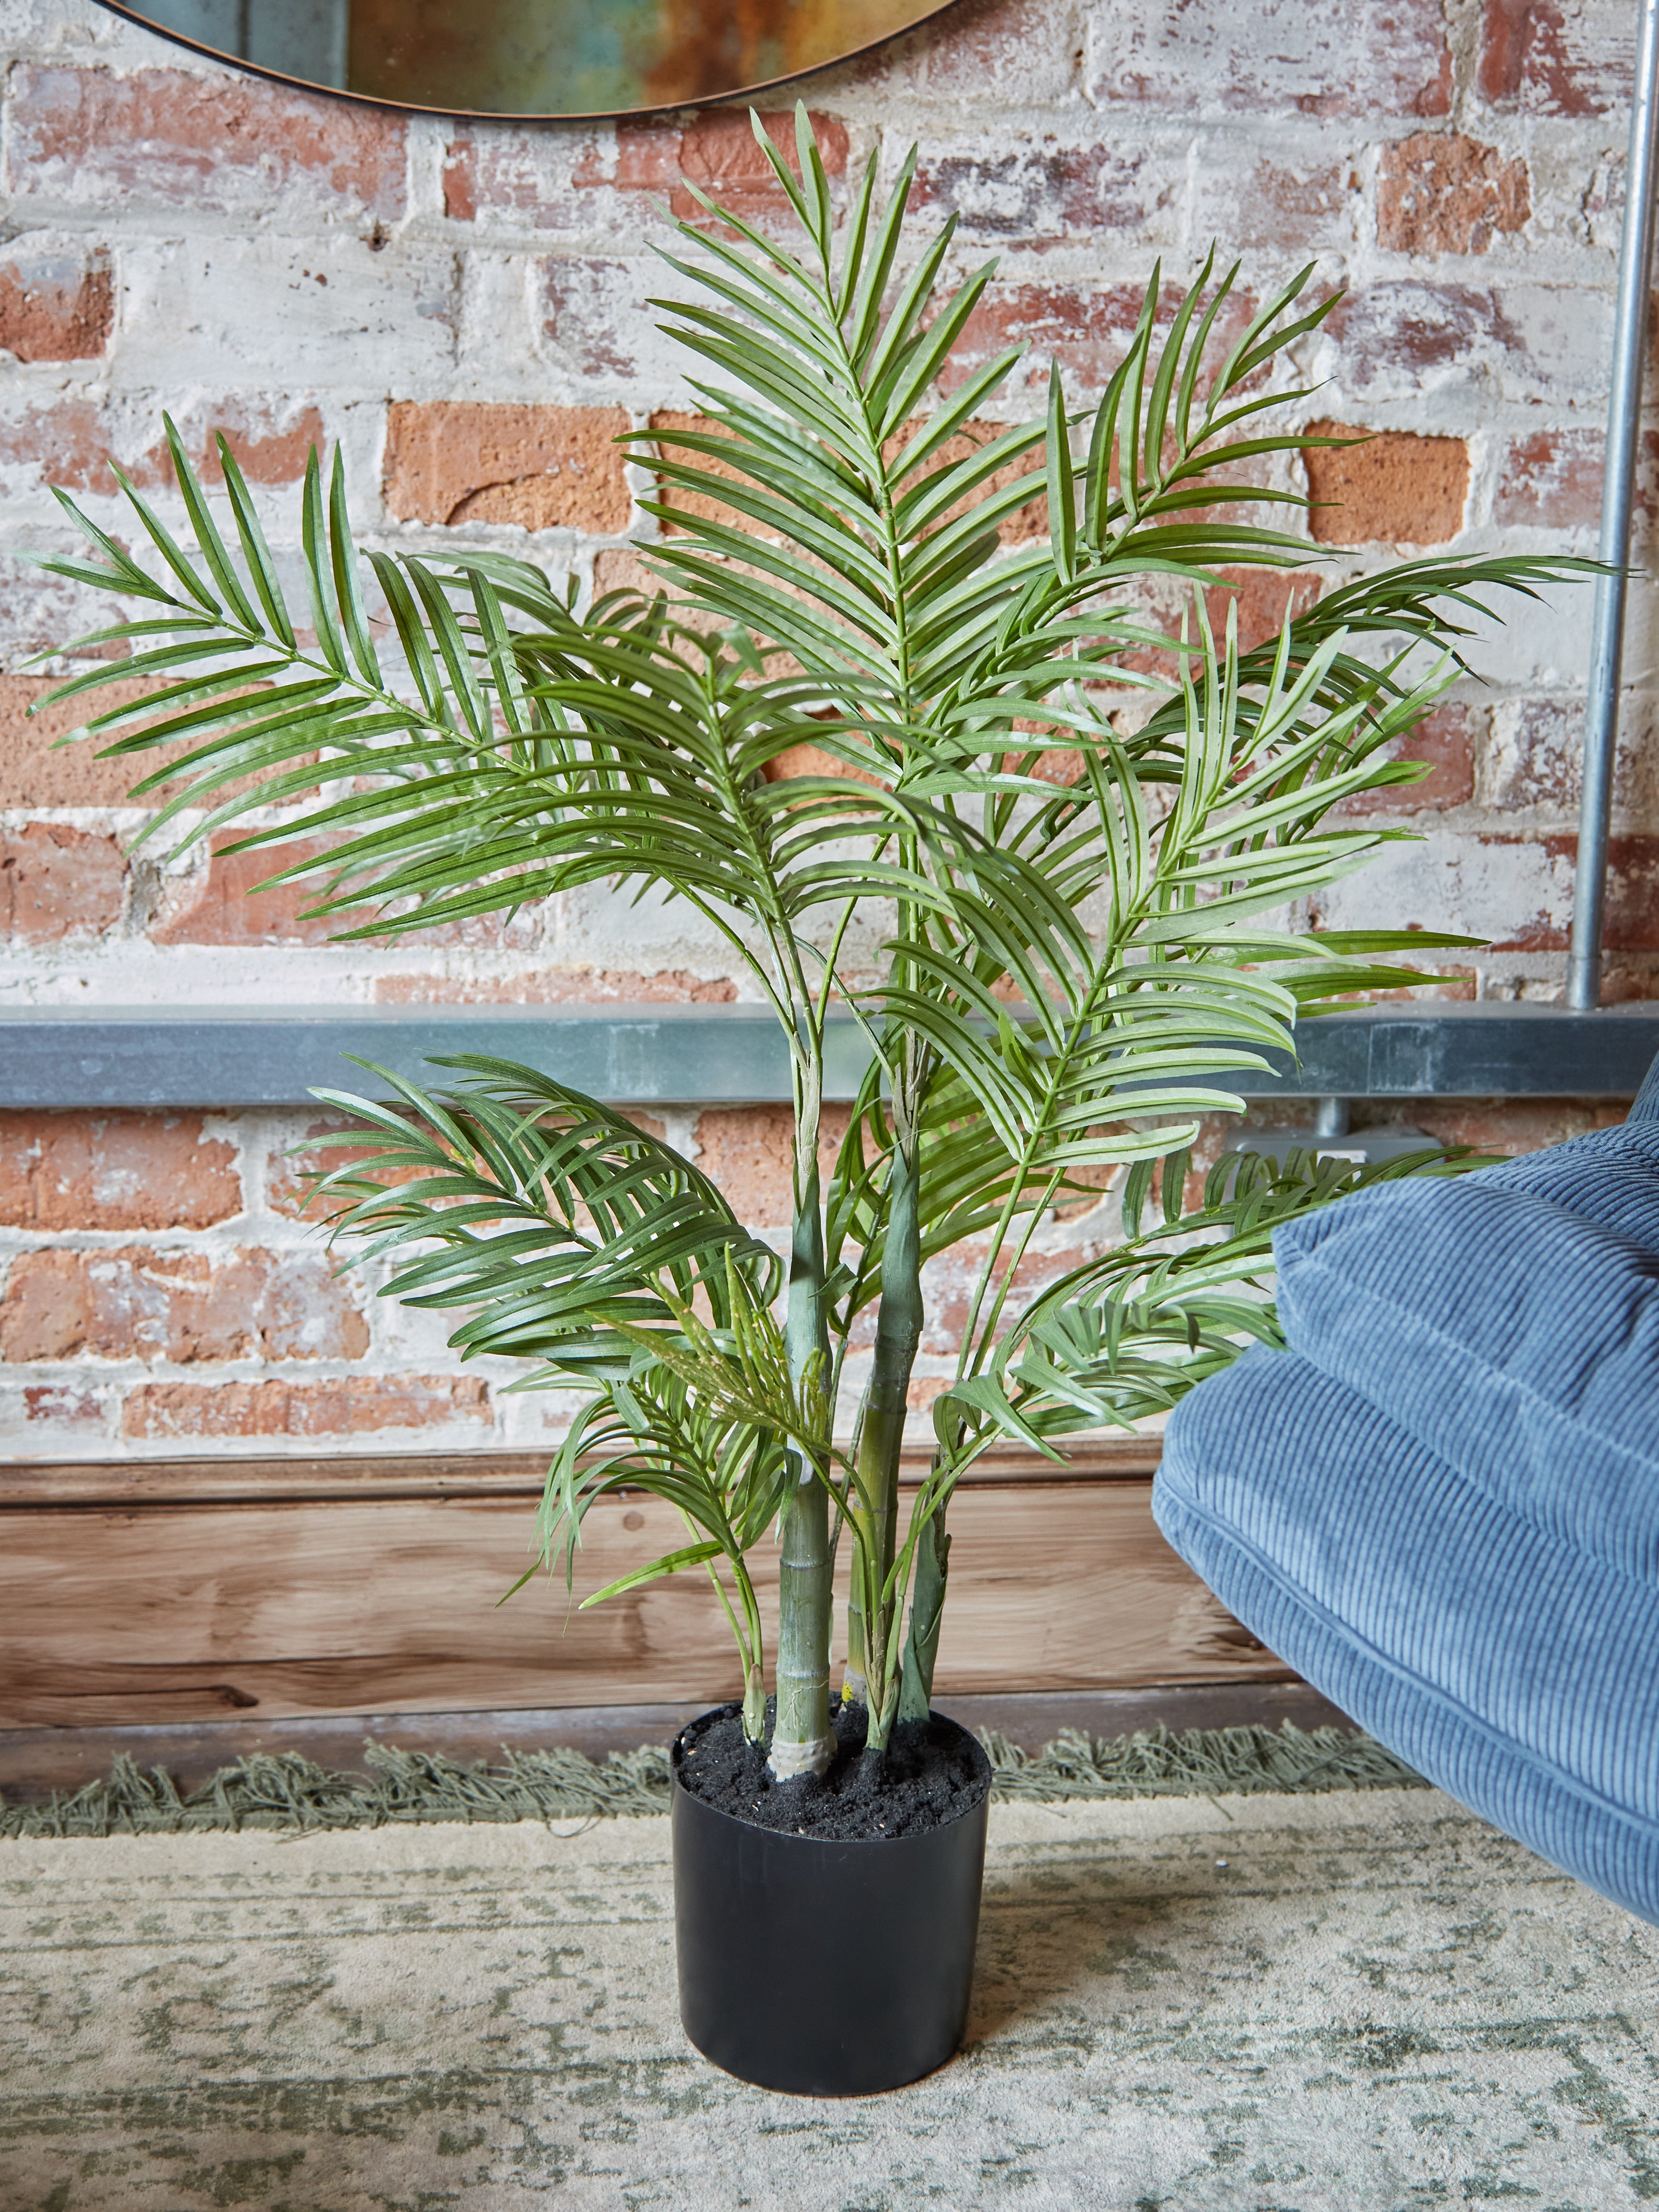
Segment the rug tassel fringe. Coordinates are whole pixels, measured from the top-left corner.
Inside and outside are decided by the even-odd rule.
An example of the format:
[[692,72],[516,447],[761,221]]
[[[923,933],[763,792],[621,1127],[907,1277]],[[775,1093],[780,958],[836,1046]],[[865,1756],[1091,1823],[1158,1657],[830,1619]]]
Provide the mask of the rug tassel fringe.
[[[430,1822],[487,1822],[659,1814],[668,1808],[671,1778],[666,1749],[651,1746],[595,1761],[573,1748],[505,1753],[501,1765],[462,1764],[434,1753],[398,1748],[366,1741],[365,1774],[330,1771],[294,1753],[250,1754],[182,1795],[163,1768],[143,1771],[122,1754],[108,1777],[38,1804],[0,1805],[0,1838],[82,1837],[253,1829],[291,1832]],[[1304,1733],[1286,1722],[1276,1733],[1261,1725],[1172,1733],[1163,1728],[1106,1741],[1065,1729],[1034,1756],[994,1731],[981,1734],[994,1769],[994,1797],[1006,1802],[1158,1796],[1316,1792],[1421,1786],[1421,1778],[1369,1736],[1328,1727]]]

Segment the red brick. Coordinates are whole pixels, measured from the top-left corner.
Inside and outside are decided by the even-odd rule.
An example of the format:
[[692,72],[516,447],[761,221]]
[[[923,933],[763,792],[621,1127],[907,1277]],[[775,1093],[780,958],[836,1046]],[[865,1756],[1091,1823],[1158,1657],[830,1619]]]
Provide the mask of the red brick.
[[384,1431],[436,1428],[455,1420],[487,1424],[492,1419],[488,1385],[477,1376],[393,1376],[300,1382],[286,1380],[205,1385],[174,1382],[143,1384],[129,1395],[123,1406],[122,1432],[129,1439],[150,1441],[279,1437],[353,1437]]
[[[325,1206],[308,1204],[314,1176],[348,1164],[356,1165],[372,1157],[379,1147],[374,1139],[362,1146],[314,1147],[313,1140],[343,1131],[352,1126],[345,1115],[331,1113],[309,1121],[301,1134],[287,1133],[270,1151],[265,1162],[265,1202],[272,1212],[315,1227],[327,1218]],[[343,1066],[339,1087],[355,1091],[356,1070]],[[412,1180],[412,1176],[390,1178],[392,1182]]]
[[1385,757],[1430,763],[1431,773],[1416,785],[1392,787],[1364,794],[1346,803],[1340,811],[1342,815],[1382,814],[1391,817],[1431,811],[1438,811],[1468,804],[1474,797],[1475,756],[1479,732],[1476,714],[1461,702],[1448,702],[1435,708],[1407,738],[1389,748]]
[[432,403],[394,402],[388,412],[385,494],[389,511],[399,520],[444,525],[473,521],[513,523],[529,530],[563,527],[609,535],[626,530],[631,512],[622,449],[613,442],[629,426],[623,410],[450,401]]
[[1008,237],[1024,248],[1041,247],[1079,237],[1096,238],[1102,229],[1140,230],[1171,203],[1178,188],[1178,176],[1143,153],[1122,151],[1109,145],[1061,146],[1053,139],[1008,151],[984,149],[933,154],[919,166],[911,205],[957,216],[962,231],[969,236]]
[[[705,210],[685,186],[686,181],[742,219],[762,224],[787,214],[787,203],[765,155],[755,138],[747,110],[733,107],[709,110],[682,129],[653,121],[623,120],[617,127],[614,166],[607,174],[602,161],[576,171],[577,185],[612,185],[618,191],[647,193],[666,199],[672,212],[684,220],[702,220]],[[834,116],[810,112],[819,155],[831,180],[845,175],[848,144],[846,127]],[[782,152],[792,171],[798,169],[793,111],[763,112],[760,119],[772,143]]]
[[[1605,435],[1600,429],[1543,430],[1510,442],[1504,453],[1494,495],[1493,520],[1498,526],[1586,530],[1599,526],[1605,474]],[[1639,446],[1635,495],[1638,512],[1650,518],[1656,508],[1656,488],[1659,483],[1659,433],[1643,433]]]
[[1479,1151],[1513,1157],[1556,1146],[1573,1137],[1618,1123],[1626,1117],[1623,1102],[1562,1100],[1413,1100],[1401,1117],[1443,1145],[1467,1145]]
[[[1613,836],[1608,845],[1607,903],[1604,943],[1608,952],[1646,952],[1659,950],[1659,837],[1644,835]],[[1540,914],[1519,926],[1510,937],[1495,941],[1491,950],[1534,952],[1566,950],[1570,936],[1563,918]],[[1568,872],[1577,857],[1577,834],[1563,833],[1528,840],[1487,834],[1479,842],[1489,849],[1531,843],[1540,848],[1551,862]]]
[[305,909],[325,895],[327,878],[321,874],[255,894],[254,887],[287,866],[324,848],[314,842],[295,842],[233,854],[223,848],[235,841],[235,832],[216,833],[208,866],[183,879],[167,883],[148,933],[154,943],[241,945],[323,943],[341,930],[356,927],[360,916],[302,920]]
[[[1323,580],[1310,572],[1221,566],[1214,572],[1225,581],[1205,590],[1206,612],[1218,645],[1224,643],[1230,616],[1236,611],[1240,649],[1247,652],[1276,636],[1287,617],[1292,620],[1320,597]],[[1173,641],[1179,640],[1184,626],[1190,638],[1194,634],[1191,594],[1187,585],[1158,587],[1136,611],[1137,618],[1148,627],[1161,629]],[[1181,662],[1174,651],[1138,647],[1122,655],[1121,663],[1128,672],[1178,681]],[[1098,703],[1109,707],[1113,702],[1103,696]]]
[[22,362],[70,362],[99,358],[107,347],[113,321],[113,287],[108,259],[101,252],[78,245],[47,246],[23,238],[0,254],[0,345]]
[[397,221],[405,213],[405,118],[399,114],[287,90],[270,82],[155,68],[120,77],[103,70],[21,64],[11,77],[9,189],[19,197],[106,204],[160,203],[199,213],[268,214],[285,202],[327,216]]
[[1449,111],[1452,79],[1443,11],[1437,0],[1384,0],[1358,9],[1348,0],[1262,0],[1245,15],[1227,7],[1191,5],[1188,0],[1149,0],[1143,7],[1097,10],[1088,90],[1097,103],[1131,103],[1185,118],[1216,111],[1324,116],[1438,116]]
[[0,842],[0,934],[24,942],[55,942],[72,935],[102,932],[112,928],[121,918],[127,867],[118,842],[61,824],[34,822]]
[[[253,888],[304,857],[329,848],[315,841],[295,841],[234,854],[225,850],[237,833],[216,834],[207,868],[166,884],[147,933],[152,943],[173,945],[257,945],[325,943],[376,918],[374,907],[307,919],[307,909],[328,896],[328,878],[325,872],[263,891]],[[428,946],[503,950],[526,950],[538,940],[541,908],[532,904],[513,915],[489,915],[422,928],[422,942]]]
[[241,1211],[242,1200],[235,1146],[205,1136],[201,1115],[130,1113],[91,1114],[20,1110],[0,1113],[0,1224],[50,1231],[200,1229],[229,1218]]
[[1597,116],[1622,110],[1628,103],[1633,64],[1636,10],[1619,0],[1485,0],[1480,37],[1478,84],[1482,98],[1497,108],[1562,116]]
[[1458,134],[1419,133],[1386,146],[1382,152],[1377,202],[1378,244],[1387,250],[1414,254],[1438,252],[1462,254],[1486,252],[1496,234],[1515,233],[1525,227],[1531,212],[1528,175],[1523,161],[1504,161],[1495,149]]
[[936,1400],[951,1387],[951,1378],[948,1376],[915,1376],[908,1382],[906,1395],[906,1408],[911,1413],[926,1412],[931,1409]]
[[[659,482],[655,496],[673,511],[690,516],[748,527],[747,520],[714,498]],[[680,410],[657,410],[650,415],[647,426],[653,432],[682,432],[720,434],[717,425],[707,415]],[[658,447],[659,457],[695,467],[727,482],[743,482],[737,471],[716,457],[665,444]],[[676,526],[670,521],[663,526],[672,535]]]
[[462,978],[432,973],[396,974],[376,978],[374,995],[377,1002],[421,1004],[681,1004],[730,1003],[737,998],[737,986],[727,977],[702,978],[686,969],[660,970],[650,974],[611,969],[576,968],[562,969],[538,969],[505,977]]
[[1310,530],[1316,543],[1338,544],[1382,541],[1425,545],[1444,544],[1463,529],[1469,478],[1468,447],[1462,439],[1392,432],[1370,434],[1354,426],[1322,419],[1307,426],[1311,437],[1365,438],[1364,444],[1308,450],[1304,457],[1310,496]]
[[167,756],[146,756],[143,759],[99,760],[100,747],[113,738],[94,739],[58,749],[58,740],[106,709],[128,703],[157,688],[148,680],[118,683],[30,717],[28,709],[55,690],[58,679],[0,675],[0,807],[118,806],[126,803],[131,783]]
[[[957,1349],[968,1320],[983,1259],[983,1249],[976,1244],[956,1248],[928,1262],[923,1274],[927,1308],[921,1348],[925,1356],[948,1357]],[[1026,1255],[1013,1274],[1015,1304],[1065,1277],[1080,1264],[1085,1251],[1074,1245]]]
[[[756,1229],[787,1227],[792,1215],[793,1126],[791,1110],[781,1105],[713,1109],[701,1115],[696,1127],[699,1167],[718,1183],[739,1218]],[[849,1121],[849,1110],[830,1105],[823,1109],[819,1147],[820,1172],[827,1180]]]
[[358,1358],[368,1348],[364,1319],[321,1255],[279,1253],[248,1247],[222,1255],[127,1247],[92,1252],[47,1249],[25,1253],[13,1263],[0,1309],[0,1357],[9,1362],[98,1358],[184,1364],[252,1358],[269,1359]]
[[787,781],[804,778],[830,775],[839,776],[873,787],[880,787],[884,779],[865,769],[843,762],[824,749],[811,744],[796,744],[773,756],[764,765],[762,772],[768,781]]
[[1239,649],[1246,653],[1278,635],[1287,618],[1292,620],[1316,601],[1322,589],[1322,580],[1312,574],[1246,567],[1236,569],[1220,568],[1218,572],[1226,582],[1206,592],[1207,615],[1218,641],[1224,637],[1230,609],[1237,610]]

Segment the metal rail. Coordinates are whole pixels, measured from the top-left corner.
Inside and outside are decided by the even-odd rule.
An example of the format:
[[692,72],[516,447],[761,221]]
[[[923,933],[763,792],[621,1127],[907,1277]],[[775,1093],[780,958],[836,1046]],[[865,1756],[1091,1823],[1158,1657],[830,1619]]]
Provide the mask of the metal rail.
[[1631,121],[1626,203],[1622,230],[1599,554],[1609,571],[1597,579],[1586,720],[1573,922],[1567,988],[1567,1006],[1583,1012],[1599,1004],[1606,902],[1607,848],[1618,733],[1618,698],[1623,653],[1631,526],[1639,441],[1650,283],[1654,246],[1656,169],[1659,165],[1659,0],[1642,0]]
[[[372,1094],[381,1089],[348,1054],[429,1085],[447,1079],[427,1062],[444,1054],[475,1053],[526,1063],[590,1095],[629,1106],[784,1103],[791,1097],[787,1051],[772,1014],[764,1006],[605,1007],[391,1006],[114,1010],[41,1008],[0,1014],[0,1108],[51,1109],[307,1107],[313,1085]],[[1213,1080],[1250,1098],[1425,1099],[1437,1097],[1632,1097],[1659,1049],[1659,1002],[1575,1014],[1564,1007],[1492,1002],[1438,1008],[1400,1004],[1310,1019],[1298,1029],[1298,1063],[1276,1054],[1271,1072],[1219,1070]],[[868,1063],[867,1044],[850,1018],[831,1021],[826,1097],[852,1099]]]

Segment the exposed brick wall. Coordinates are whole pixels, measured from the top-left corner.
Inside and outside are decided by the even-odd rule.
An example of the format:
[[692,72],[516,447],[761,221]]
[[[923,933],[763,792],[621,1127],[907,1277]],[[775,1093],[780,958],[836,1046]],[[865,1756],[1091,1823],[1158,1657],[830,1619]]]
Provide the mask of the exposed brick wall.
[[[428,552],[457,544],[531,555],[586,592],[641,580],[649,477],[613,443],[618,431],[684,422],[698,404],[645,302],[669,280],[649,251],[661,199],[690,212],[682,175],[764,222],[778,199],[739,116],[521,130],[359,111],[220,71],[79,0],[15,0],[6,10],[0,312],[0,992],[21,1002],[717,1000],[750,994],[720,948],[682,911],[607,890],[434,939],[331,946],[295,891],[245,895],[277,862],[128,848],[143,817],[120,765],[50,745],[74,718],[23,719],[42,682],[26,659],[107,615],[102,605],[26,567],[25,551],[72,544],[46,487],[64,483],[118,528],[106,457],[118,456],[179,526],[161,440],[164,408],[204,464],[222,428],[250,472],[280,559],[297,544],[295,488],[313,441],[343,445],[358,520],[382,544]],[[890,164],[916,139],[921,202],[959,218],[959,265],[1000,254],[1003,275],[969,333],[975,351],[1030,343],[996,421],[1035,409],[1052,354],[1085,401],[1118,360],[1153,259],[1178,279],[1215,239],[1259,301],[1309,258],[1346,298],[1302,357],[1303,417],[1372,436],[1313,465],[1308,592],[1411,550],[1594,549],[1633,17],[1622,0],[969,0],[939,23],[808,88],[838,196],[872,150]],[[28,1451],[317,1449],[327,1441],[456,1443],[538,1433],[548,1401],[499,1397],[500,1375],[454,1377],[439,1327],[331,1282],[288,1202],[279,1156],[304,1117],[20,1117],[0,1133],[0,1423]],[[1352,926],[1384,914],[1492,940],[1446,966],[1449,995],[1558,995],[1571,902],[1588,593],[1563,592],[1473,648],[1478,669],[1420,734],[1431,778],[1365,811],[1421,834],[1328,895],[1323,918]],[[1652,762],[1649,594],[1637,592],[1616,809],[1611,993],[1648,997],[1659,985],[1659,795]],[[785,1183],[775,1115],[669,1116],[763,1226]],[[1486,1141],[1542,1142],[1577,1123],[1568,1109],[1483,1112]],[[1241,625],[1255,635],[1280,616],[1286,585],[1242,574]],[[1642,557],[1654,506],[1656,431],[1644,460]]]
[[[385,1275],[366,1268],[336,1276],[305,1209],[303,1143],[337,1124],[304,1114],[0,1113],[0,1451],[27,1459],[342,1449],[434,1450],[541,1443],[562,1423],[556,1396],[504,1393],[518,1368],[487,1359],[458,1373],[443,1316],[411,1314],[374,1295]],[[788,1112],[769,1107],[676,1111],[638,1119],[700,1160],[746,1221],[784,1244],[791,1200]],[[934,1317],[917,1367],[917,1409],[941,1388],[972,1280],[961,1256],[950,1255],[928,1270]],[[1070,1269],[1106,1229],[1107,1211],[1081,1200],[1040,1237],[1021,1274],[1034,1285]],[[846,1108],[826,1108],[820,1164],[828,1173],[848,1121]]]

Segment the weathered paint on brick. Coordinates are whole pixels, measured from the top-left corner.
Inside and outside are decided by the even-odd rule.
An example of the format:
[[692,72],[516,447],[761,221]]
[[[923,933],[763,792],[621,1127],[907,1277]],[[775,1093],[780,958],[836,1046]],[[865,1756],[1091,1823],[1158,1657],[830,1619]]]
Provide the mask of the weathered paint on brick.
[[140,1246],[89,1251],[50,1249],[27,1253],[13,1262],[0,1304],[0,1358],[10,1364],[87,1359],[189,1364],[243,1359],[355,1359],[368,1348],[368,1328],[356,1304],[319,1252],[237,1249],[222,1255]]
[[1238,13],[1224,7],[1182,5],[1182,0],[1145,0],[1140,7],[1092,9],[1088,85],[1092,98],[1115,106],[1150,106],[1183,117],[1216,112],[1351,117],[1376,114],[1437,116],[1449,111],[1453,71],[1443,12],[1437,0],[1392,0],[1391,5],[1355,9],[1348,0],[1260,0],[1247,30]]
[[1615,0],[1484,0],[1479,37],[1478,84],[1481,97],[1495,107],[1565,118],[1595,117],[1619,109],[1628,100],[1634,58],[1635,11]]
[[0,345],[21,362],[87,362],[103,356],[113,325],[113,278],[107,255],[93,244],[27,235],[13,241],[0,255]]
[[128,1440],[150,1443],[234,1443],[261,1439],[297,1438],[348,1444],[386,1432],[443,1430],[455,1424],[476,1431],[490,1421],[489,1386],[480,1377],[410,1374],[384,1376],[354,1376],[313,1382],[282,1379],[204,1383],[172,1382],[143,1383],[125,1396],[121,1431]]
[[24,65],[12,74],[9,185],[15,196],[117,210],[143,201],[193,213],[266,213],[275,202],[328,219],[397,221],[405,211],[405,119],[393,112],[353,106],[230,75],[204,76],[161,67],[123,76],[104,69]]
[[1497,236],[1522,231],[1531,214],[1529,180],[1524,161],[1503,159],[1496,149],[1459,134],[1416,133],[1383,149],[1377,203],[1377,243],[1386,250],[1410,254],[1471,254],[1486,252]]

